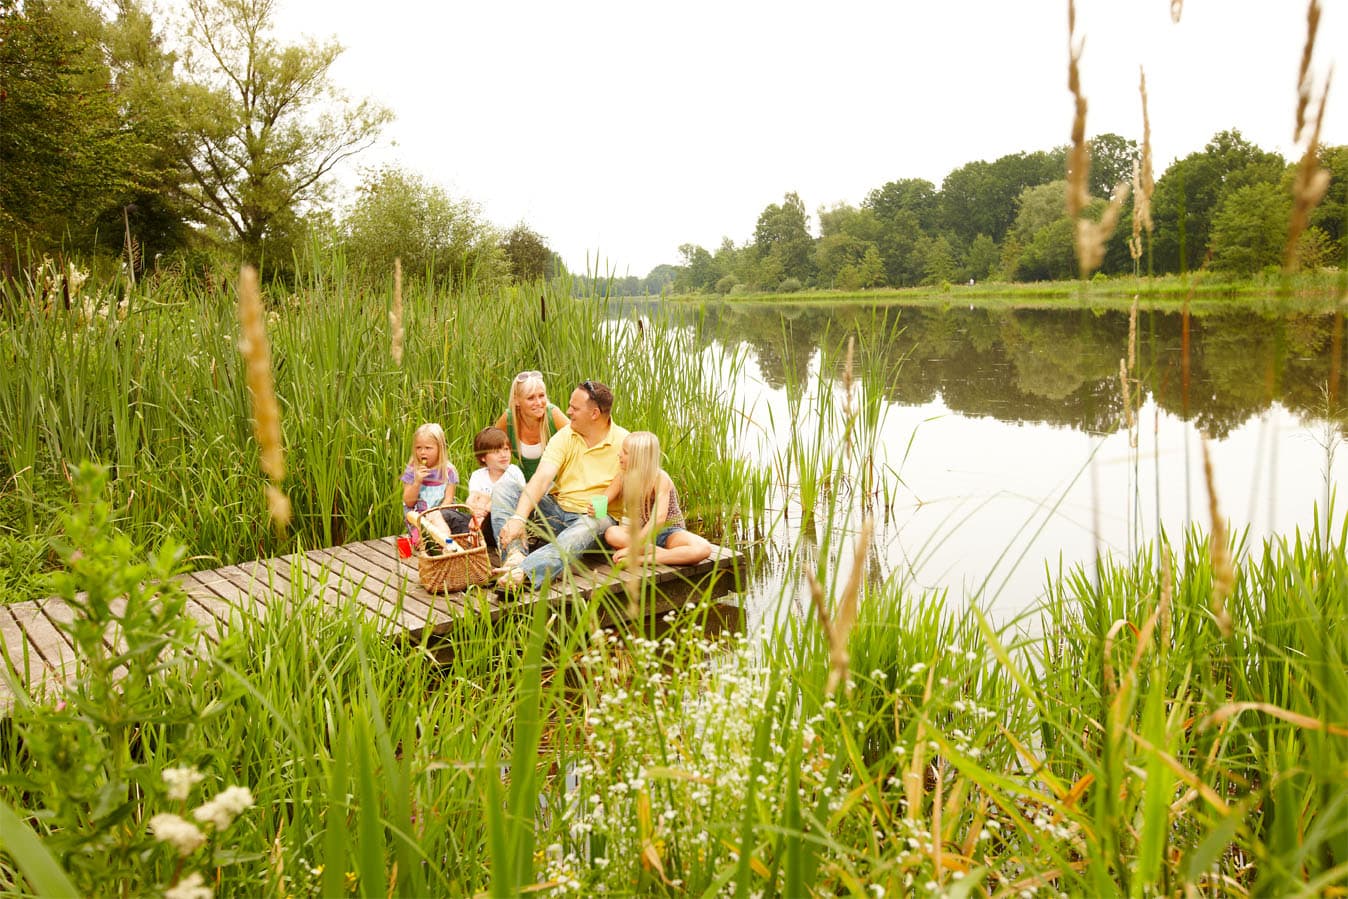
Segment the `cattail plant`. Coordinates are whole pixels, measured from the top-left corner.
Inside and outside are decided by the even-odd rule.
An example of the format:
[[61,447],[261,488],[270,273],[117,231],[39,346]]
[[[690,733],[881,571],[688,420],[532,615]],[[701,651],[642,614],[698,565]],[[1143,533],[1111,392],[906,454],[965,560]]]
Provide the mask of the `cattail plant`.
[[1090,150],[1085,138],[1087,102],[1081,90],[1079,63],[1085,39],[1078,39],[1076,33],[1074,0],[1069,0],[1069,87],[1074,99],[1074,114],[1070,147],[1068,155],[1068,185],[1066,203],[1068,215],[1074,222],[1076,250],[1081,278],[1086,278],[1103,260],[1105,243],[1116,225],[1129,190],[1127,182],[1121,182],[1115,187],[1107,207],[1097,223],[1082,216],[1090,200],[1088,185],[1090,165]]
[[252,401],[255,435],[259,445],[259,460],[262,469],[269,479],[266,491],[269,514],[279,530],[284,529],[291,517],[291,503],[281,488],[285,475],[279,408],[274,389],[269,349],[265,328],[265,314],[259,291],[257,271],[250,265],[241,269],[239,284],[239,315],[241,330],[239,348],[246,362],[247,382]]
[[1211,523],[1210,552],[1212,567],[1212,586],[1211,609],[1215,620],[1223,636],[1229,638],[1233,632],[1233,623],[1225,604],[1234,583],[1234,570],[1231,558],[1225,523],[1220,514],[1208,442],[1205,437],[1202,442],[1204,476],[1209,498],[1209,511]]
[[1154,226],[1151,211],[1151,198],[1155,188],[1150,141],[1150,126],[1147,102],[1145,71],[1140,66],[1140,79],[1139,88],[1142,106],[1143,126],[1143,139],[1139,159],[1133,165],[1133,183],[1134,211],[1132,225],[1132,235],[1129,242],[1130,255],[1134,261],[1136,274],[1143,250],[1141,233],[1144,228],[1150,239]]
[[873,520],[868,516],[863,523],[856,542],[853,563],[835,613],[831,615],[826,604],[822,587],[811,571],[807,572],[812,602],[829,647],[829,673],[825,688],[825,694],[832,697],[840,684],[847,685],[847,675],[850,661],[847,646],[852,627],[856,620],[862,577],[873,531]]
[[393,304],[390,313],[391,337],[391,354],[396,366],[401,366],[403,355],[403,346],[405,333],[403,321],[402,273],[400,256],[394,260],[394,287]]
[[1307,35],[1300,64],[1298,80],[1298,95],[1294,141],[1300,142],[1307,133],[1303,155],[1298,165],[1293,185],[1293,205],[1290,217],[1288,238],[1284,254],[1284,270],[1290,272],[1298,267],[1298,243],[1308,224],[1310,213],[1326,194],[1330,181],[1330,174],[1319,165],[1318,155],[1320,131],[1323,119],[1330,78],[1326,78],[1313,119],[1307,120],[1306,113],[1311,104],[1312,88],[1310,67],[1317,35],[1320,16],[1319,0],[1310,0],[1307,15]]

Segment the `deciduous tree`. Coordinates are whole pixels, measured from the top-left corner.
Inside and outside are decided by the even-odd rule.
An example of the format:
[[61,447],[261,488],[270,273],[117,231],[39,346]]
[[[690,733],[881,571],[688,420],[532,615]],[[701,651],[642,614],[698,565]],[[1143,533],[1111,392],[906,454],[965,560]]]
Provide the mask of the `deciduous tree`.
[[1320,165],[1330,172],[1331,180],[1327,193],[1311,215],[1311,225],[1320,228],[1329,242],[1326,254],[1329,262],[1348,268],[1348,144],[1320,148]]
[[1104,133],[1088,140],[1091,162],[1088,187],[1091,196],[1108,200],[1120,182],[1131,184],[1133,163],[1140,159],[1140,151],[1136,142],[1113,133]]
[[888,182],[879,188],[872,190],[863,202],[863,208],[872,211],[881,222],[888,223],[896,220],[900,212],[907,211],[916,216],[918,224],[925,232],[936,230],[939,210],[939,198],[935,185],[925,179],[909,178]]
[[540,235],[521,222],[508,232],[502,242],[502,248],[509,263],[511,275],[516,281],[525,282],[546,279],[554,274],[554,254]]
[[351,260],[375,272],[391,272],[395,258],[401,258],[404,273],[424,276],[438,283],[460,285],[469,279],[488,287],[509,278],[509,264],[496,232],[482,217],[476,205],[466,200],[454,200],[440,187],[427,183],[422,177],[397,167],[385,167],[367,174],[357,191],[357,199],[342,225]]
[[784,277],[794,277],[805,283],[813,276],[812,265],[813,239],[809,232],[809,217],[798,194],[792,192],[785,194],[783,204],[771,204],[761,213],[755,229],[754,242],[761,260],[760,267],[762,282],[769,287],[775,287]]
[[123,120],[104,46],[105,21],[85,0],[0,0],[0,241],[6,258],[20,242],[40,252],[59,247],[71,236],[78,242],[88,237],[89,224],[137,182],[140,160],[146,151],[143,141]]
[[1255,183],[1279,183],[1287,165],[1280,155],[1263,151],[1243,138],[1235,129],[1218,133],[1203,149],[1174,162],[1158,181],[1152,202],[1155,236],[1153,246],[1154,264],[1157,271],[1184,271],[1200,267],[1207,253],[1214,215],[1228,193]]
[[981,232],[996,241],[1001,241],[1015,220],[1017,199],[1026,188],[1064,177],[1064,153],[1060,150],[1010,154],[991,162],[972,162],[952,171],[943,182],[940,197],[941,227],[963,245],[969,243]]
[[1287,240],[1287,223],[1291,208],[1291,194],[1276,183],[1257,182],[1239,187],[1225,194],[1212,220],[1211,230],[1212,264],[1214,269],[1245,275],[1253,274],[1268,266],[1278,266]]
[[267,244],[281,242],[303,204],[319,197],[324,177],[341,161],[370,146],[392,113],[367,100],[352,104],[330,79],[330,69],[343,49],[335,42],[282,45],[272,37],[274,0],[189,0],[189,49],[183,60],[186,82],[178,107],[183,143],[181,151],[192,175],[186,195],[205,220],[222,224],[239,242],[247,259],[258,260]]

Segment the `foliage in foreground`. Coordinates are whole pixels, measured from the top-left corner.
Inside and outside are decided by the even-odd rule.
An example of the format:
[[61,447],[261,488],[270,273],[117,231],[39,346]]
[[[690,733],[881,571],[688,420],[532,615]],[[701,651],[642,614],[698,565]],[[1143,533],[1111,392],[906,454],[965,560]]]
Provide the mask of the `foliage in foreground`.
[[[844,690],[829,697],[830,650],[815,624],[790,615],[758,638],[707,636],[704,605],[694,602],[649,634],[598,627],[595,606],[463,622],[437,665],[426,647],[398,645],[357,621],[301,603],[261,621],[243,616],[213,650],[182,623],[182,593],[165,578],[179,556],[171,545],[147,560],[109,525],[107,503],[89,491],[69,520],[63,593],[77,602],[72,629],[86,663],[67,691],[20,699],[5,722],[0,812],[8,816],[0,881],[12,893],[258,894],[568,894],[959,895],[1070,894],[1322,894],[1348,884],[1348,532],[1273,543],[1237,566],[1226,605],[1232,628],[1224,635],[1212,607],[1214,578],[1205,541],[1193,536],[1176,566],[1143,557],[1133,566],[1065,577],[1030,628],[993,627],[974,609],[962,615],[873,584],[861,602]],[[202,828],[203,840],[172,841],[154,816],[185,811],[181,768],[203,773],[210,789],[239,784],[257,804]],[[115,623],[122,639],[103,642]]]

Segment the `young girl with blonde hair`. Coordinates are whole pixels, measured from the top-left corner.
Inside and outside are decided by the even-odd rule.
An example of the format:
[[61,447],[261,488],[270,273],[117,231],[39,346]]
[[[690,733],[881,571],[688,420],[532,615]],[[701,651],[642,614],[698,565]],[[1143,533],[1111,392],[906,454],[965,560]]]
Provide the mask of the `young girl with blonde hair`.
[[[436,423],[424,423],[415,430],[413,437],[413,449],[401,478],[404,512],[421,512],[452,502],[459,479],[457,471],[448,459],[446,438],[442,427]],[[414,543],[419,542],[419,532],[412,526],[410,531]]]
[[614,550],[614,561],[619,562],[631,557],[639,560],[650,554],[656,563],[672,565],[695,564],[709,557],[712,547],[705,539],[687,530],[675,486],[660,464],[661,454],[658,438],[652,432],[636,431],[627,437],[619,454],[620,470],[606,492],[612,509],[621,497],[625,524],[612,525],[604,532],[604,539]]
[[537,468],[550,436],[568,424],[567,416],[555,405],[548,401],[542,373],[535,370],[526,370],[518,374],[512,383],[507,409],[493,425],[506,433],[513,455],[527,482]]

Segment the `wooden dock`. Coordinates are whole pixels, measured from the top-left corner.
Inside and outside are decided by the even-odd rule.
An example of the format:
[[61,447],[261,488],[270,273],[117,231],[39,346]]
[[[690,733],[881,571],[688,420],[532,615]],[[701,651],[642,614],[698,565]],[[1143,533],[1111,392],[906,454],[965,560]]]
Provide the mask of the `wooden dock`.
[[[185,611],[200,624],[203,637],[215,643],[239,615],[265,617],[270,609],[281,608],[297,595],[335,608],[354,605],[366,619],[394,637],[418,646],[422,640],[448,640],[456,621],[485,604],[492,617],[542,601],[561,605],[585,600],[602,588],[618,591],[640,583],[643,577],[634,571],[615,571],[605,562],[575,566],[546,593],[527,592],[507,597],[490,590],[470,589],[467,593],[430,594],[419,585],[415,563],[399,558],[393,536],[180,575],[179,580],[189,596]],[[7,671],[30,690],[41,694],[65,683],[76,674],[76,652],[61,625],[76,613],[62,600],[51,598],[0,606],[0,629]],[[644,576],[673,597],[737,570],[743,554],[714,545],[711,558],[695,566],[651,566]],[[7,678],[0,676],[0,712],[9,707],[13,697]]]

